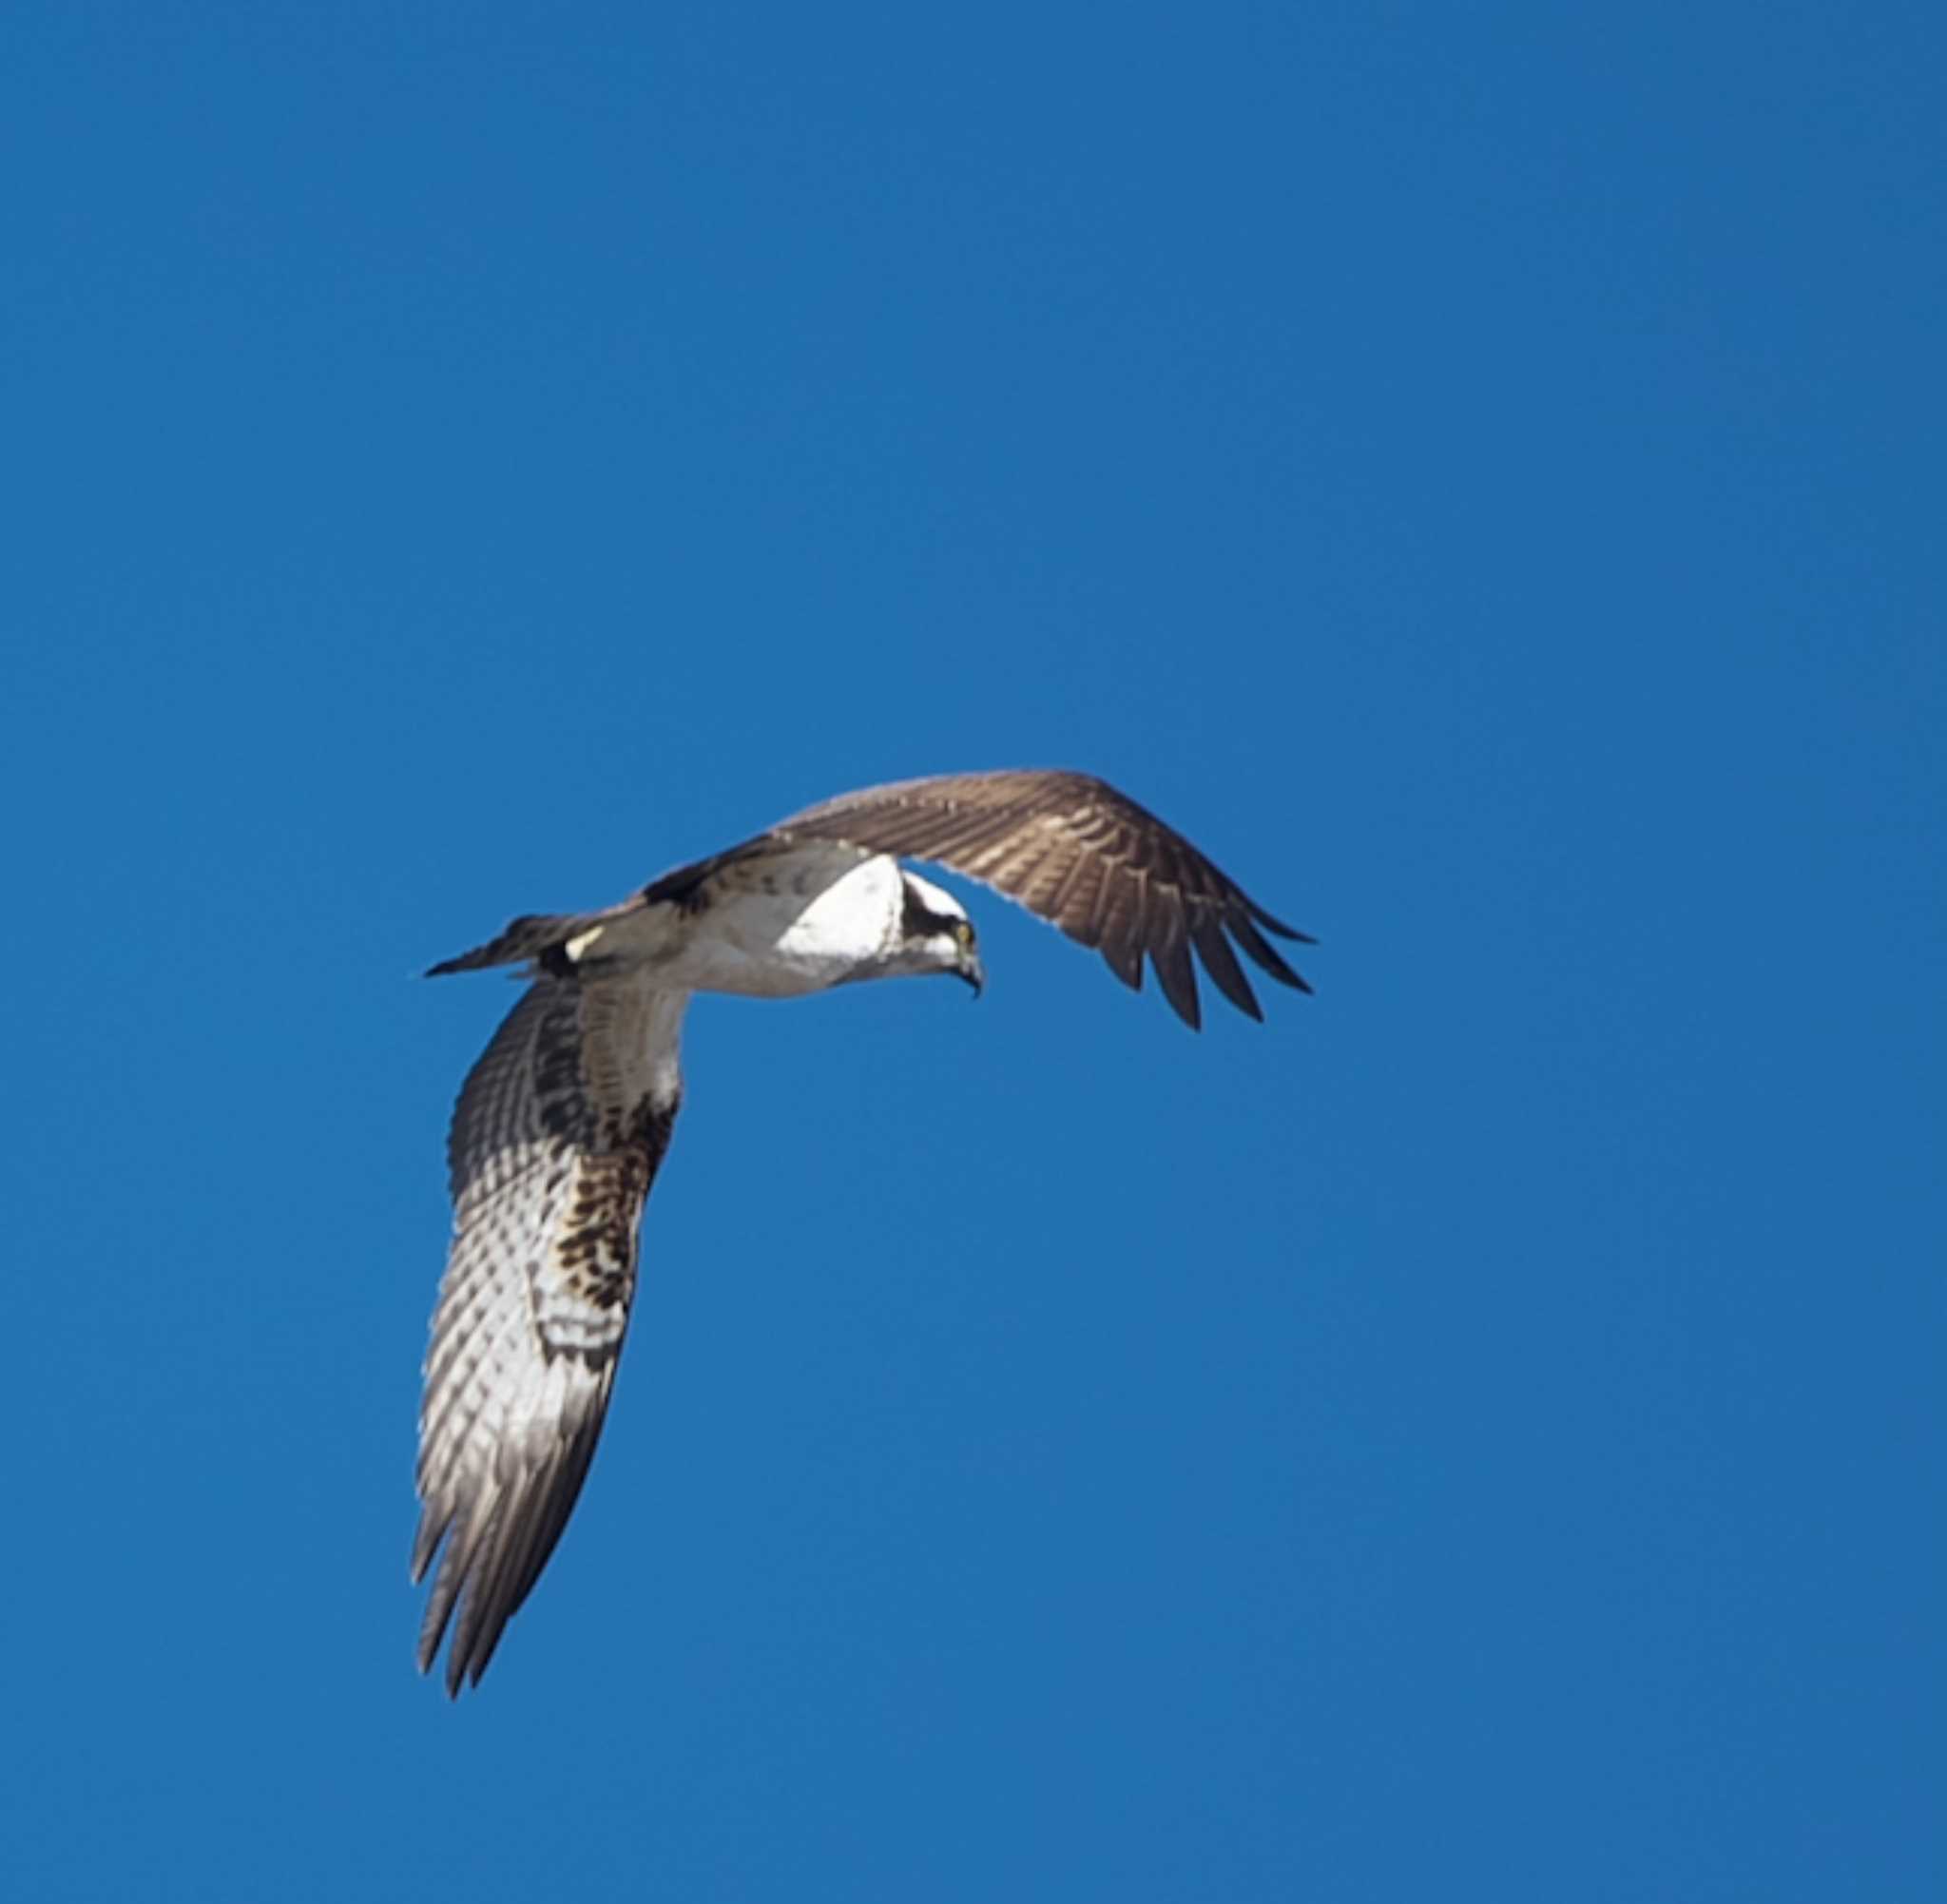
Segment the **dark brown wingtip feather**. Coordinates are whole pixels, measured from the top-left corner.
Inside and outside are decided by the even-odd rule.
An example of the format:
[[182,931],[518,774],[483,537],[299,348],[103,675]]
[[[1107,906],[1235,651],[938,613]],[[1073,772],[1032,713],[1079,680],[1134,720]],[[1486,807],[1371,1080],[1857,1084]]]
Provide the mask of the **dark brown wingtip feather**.
[[1222,992],[1236,1008],[1253,1019],[1263,1023],[1263,1013],[1219,921],[1213,917],[1202,917],[1192,931],[1194,943],[1204,965]]
[[1149,957],[1167,1000],[1186,1024],[1194,1030],[1201,1029],[1201,1011],[1193,964],[1186,940],[1176,930],[1149,947]]
[[1282,983],[1306,993],[1314,990],[1309,983],[1291,968],[1256,929],[1247,915],[1233,914],[1227,921],[1230,931],[1247,954],[1263,970]]
[[1273,915],[1252,899],[1240,893],[1239,895],[1256,922],[1278,936],[1299,943],[1310,945],[1319,943],[1313,935],[1289,926]]
[[1140,950],[1133,950],[1118,939],[1104,942],[1099,949],[1105,962],[1115,975],[1132,990],[1140,992],[1143,985],[1143,963]]

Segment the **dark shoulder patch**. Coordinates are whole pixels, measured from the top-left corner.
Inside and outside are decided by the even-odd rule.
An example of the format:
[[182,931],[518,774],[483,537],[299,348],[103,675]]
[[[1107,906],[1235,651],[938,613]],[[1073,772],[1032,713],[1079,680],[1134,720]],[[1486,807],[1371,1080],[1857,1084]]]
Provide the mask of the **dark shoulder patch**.
[[686,914],[695,915],[707,910],[712,902],[707,883],[713,875],[731,863],[763,851],[770,842],[761,837],[663,874],[640,891],[638,897],[641,904],[672,903]]

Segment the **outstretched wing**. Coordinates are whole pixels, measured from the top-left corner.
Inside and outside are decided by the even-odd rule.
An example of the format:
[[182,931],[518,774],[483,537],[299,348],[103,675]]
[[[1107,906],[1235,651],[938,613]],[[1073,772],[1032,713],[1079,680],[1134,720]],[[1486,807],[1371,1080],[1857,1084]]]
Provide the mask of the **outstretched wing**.
[[1255,1019],[1263,1016],[1229,940],[1276,980],[1302,990],[1311,989],[1266,940],[1264,933],[1310,944],[1310,938],[1267,914],[1184,837],[1115,788],[1091,776],[1062,770],[1015,770],[918,779],[844,795],[807,809],[771,828],[772,838],[834,840],[931,861],[989,885],[1100,953],[1119,978],[1138,990],[1147,954],[1171,1006],[1195,1029],[1201,1017],[1191,948],[1228,1000]]
[[1265,911],[1184,837],[1113,786],[1091,776],[1065,770],[1033,769],[941,776],[881,785],[823,801],[731,848],[666,873],[618,905],[595,913],[518,917],[495,940],[432,968],[434,974],[529,961],[550,972],[572,970],[561,950],[593,930],[660,903],[704,910],[718,872],[815,840],[933,861],[1000,892],[1101,954],[1119,979],[1139,990],[1147,957],[1173,1009],[1193,1029],[1201,1024],[1196,958],[1230,1002],[1255,1019],[1263,1015],[1232,944],[1281,984],[1311,990],[1264,935],[1314,942]]
[[618,980],[595,983],[542,977],[515,1006],[469,1076],[455,1110],[449,1146],[455,1231],[432,1330],[421,1412],[417,1483],[423,1508],[412,1562],[415,1583],[440,1556],[418,1642],[419,1668],[428,1671],[452,1623],[446,1679],[450,1693],[483,1674],[505,1626],[542,1572],[579,1493],[601,1431],[635,1285],[637,1223],[680,1105],[678,1041],[685,998]]

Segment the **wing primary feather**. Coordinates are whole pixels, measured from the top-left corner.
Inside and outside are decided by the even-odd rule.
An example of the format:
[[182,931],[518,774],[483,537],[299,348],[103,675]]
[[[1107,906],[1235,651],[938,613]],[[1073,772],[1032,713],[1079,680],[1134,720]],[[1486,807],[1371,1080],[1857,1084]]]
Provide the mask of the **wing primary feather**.
[[1193,929],[1193,941],[1205,967],[1226,998],[1238,1009],[1253,1019],[1262,1022],[1263,1013],[1219,920],[1213,914],[1205,911],[1199,914]]
[[[451,1526],[453,1515],[448,1515],[450,1530],[441,1529],[448,1543],[435,1572],[421,1627],[417,1659],[420,1672],[430,1671],[461,1595],[468,1569],[485,1529],[485,1522],[473,1529]],[[494,1510],[491,1503],[485,1510],[490,1521]]]
[[1140,992],[1143,986],[1143,953],[1121,941],[1105,940],[1100,949],[1101,954],[1110,971],[1132,990]]
[[1258,924],[1277,935],[1295,942],[1314,946],[1320,942],[1314,935],[1288,926],[1270,914],[1232,884],[1232,888]]
[[561,1446],[549,1449],[518,1491],[504,1497],[490,1548],[490,1557],[463,1609],[449,1663],[450,1690],[462,1676],[477,1685],[506,1627],[552,1548],[573,1501],[563,1504],[559,1495],[565,1478]]
[[1181,917],[1172,911],[1165,923],[1163,933],[1149,945],[1149,955],[1168,1002],[1190,1029],[1201,1029],[1201,1012],[1193,964]]
[[1256,929],[1248,915],[1233,913],[1225,922],[1243,949],[1261,968],[1284,984],[1303,992],[1310,993],[1313,989],[1305,979],[1291,968]]

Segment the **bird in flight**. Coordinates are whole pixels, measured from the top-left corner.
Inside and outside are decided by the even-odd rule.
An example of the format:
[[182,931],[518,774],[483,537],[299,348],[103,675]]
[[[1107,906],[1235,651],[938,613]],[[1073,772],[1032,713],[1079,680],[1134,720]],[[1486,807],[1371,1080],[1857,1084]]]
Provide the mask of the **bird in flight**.
[[680,1029],[694,992],[784,998],[897,974],[948,973],[980,990],[984,977],[973,924],[955,897],[899,863],[910,856],[988,885],[1096,952],[1126,985],[1140,990],[1146,957],[1175,1012],[1194,1029],[1202,1022],[1192,952],[1224,996],[1253,1018],[1263,1017],[1236,950],[1282,985],[1311,990],[1264,935],[1313,942],[1266,913],[1182,836],[1104,780],[1067,770],[1018,770],[934,777],[869,788],[818,804],[725,851],[665,874],[623,902],[596,913],[516,917],[494,940],[433,967],[429,976],[514,964],[532,980],[467,1077],[452,1123],[448,1153],[455,1225],[425,1363],[416,1478],[422,1509],[411,1567],[416,1584],[437,1564],[419,1635],[418,1664],[428,1672],[451,1625],[445,1678],[450,1694],[477,1683],[556,1545],[585,1480],[605,1415],[636,1281],[638,1223],[681,1105]]

